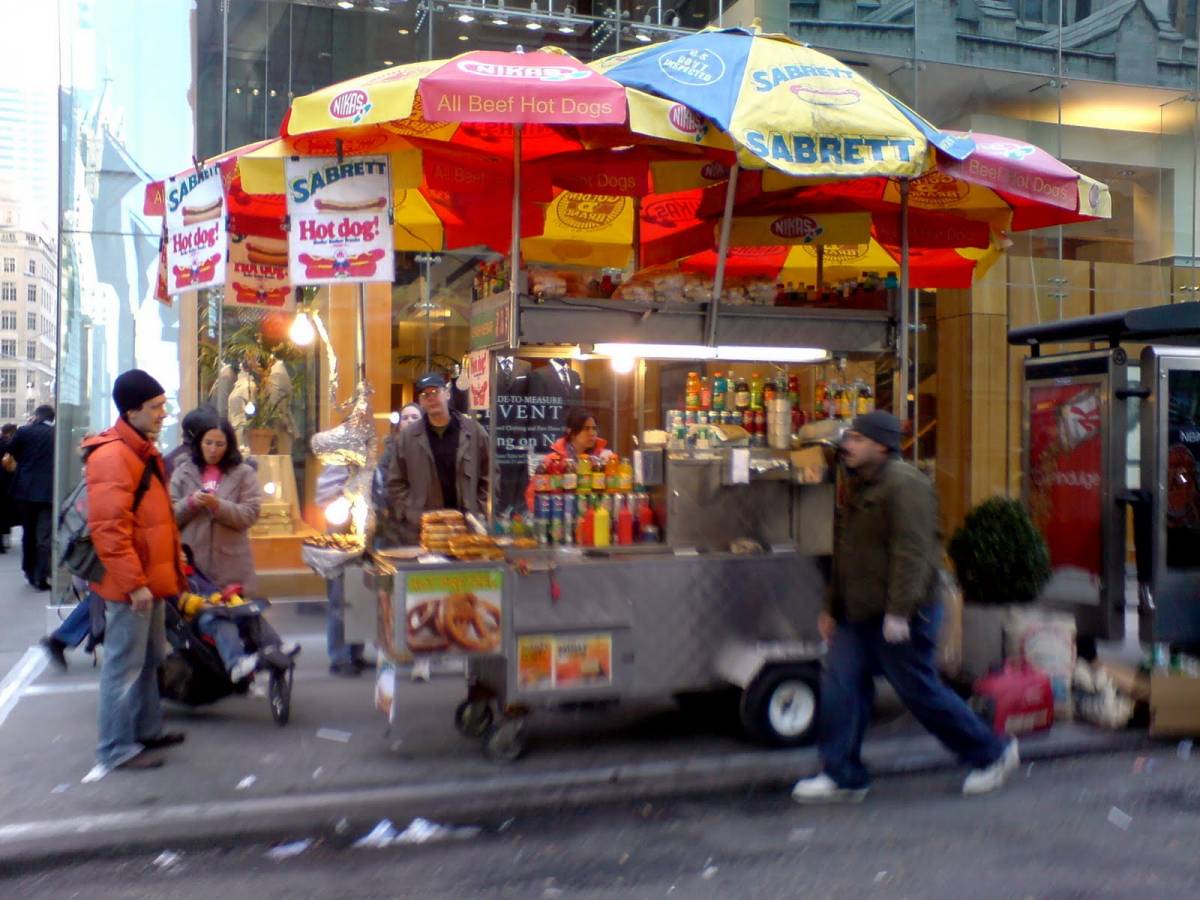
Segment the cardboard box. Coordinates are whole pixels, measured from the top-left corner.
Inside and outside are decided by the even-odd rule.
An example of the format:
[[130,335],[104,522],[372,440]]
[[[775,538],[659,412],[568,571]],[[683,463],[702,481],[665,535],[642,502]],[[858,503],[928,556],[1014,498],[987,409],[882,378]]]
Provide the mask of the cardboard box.
[[1153,672],[1150,679],[1150,719],[1149,734],[1154,737],[1175,737],[1200,736],[1200,678],[1163,672]]
[[1103,671],[1108,675],[1119,693],[1132,698],[1135,702],[1142,703],[1147,702],[1150,698],[1150,679],[1147,673],[1141,671],[1132,666],[1117,662],[1101,661],[1096,664],[1097,671]]

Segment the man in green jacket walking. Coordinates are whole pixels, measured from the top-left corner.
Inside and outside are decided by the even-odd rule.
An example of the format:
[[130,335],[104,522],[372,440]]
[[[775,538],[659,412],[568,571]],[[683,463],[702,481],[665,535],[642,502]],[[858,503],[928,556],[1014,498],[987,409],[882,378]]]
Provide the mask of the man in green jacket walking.
[[876,411],[855,417],[842,442],[843,461],[853,475],[837,541],[826,607],[818,623],[828,648],[822,680],[819,748],[823,766],[819,775],[797,782],[792,794],[797,802],[855,802],[865,798],[870,778],[861,758],[861,746],[872,711],[874,674],[883,674],[918,721],[972,769],[963,786],[964,795],[982,794],[999,788],[1020,762],[1016,740],[1002,741],[939,678],[933,661],[943,612],[936,592],[941,553],[936,497],[928,478],[899,458],[900,423],[891,413]]

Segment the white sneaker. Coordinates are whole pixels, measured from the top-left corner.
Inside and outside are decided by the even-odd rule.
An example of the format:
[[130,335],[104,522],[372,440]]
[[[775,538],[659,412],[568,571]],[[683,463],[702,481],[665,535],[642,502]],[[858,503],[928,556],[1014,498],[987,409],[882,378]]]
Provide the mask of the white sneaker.
[[241,681],[253,674],[258,665],[258,653],[244,655],[236,662],[230,672],[230,678],[232,682],[236,683]]
[[300,649],[300,645],[295,641],[283,641],[280,645],[279,650],[285,655],[290,657],[296,655]]
[[868,788],[854,789],[841,788],[825,772],[819,775],[798,781],[792,790],[792,799],[799,803],[861,803],[868,793]]
[[1003,786],[1007,778],[1020,764],[1020,759],[1017,738],[1013,738],[1006,747],[1001,757],[988,767],[972,770],[965,780],[962,791],[965,796],[979,795],[996,790]]
[[431,661],[427,658],[416,660],[413,664],[411,674],[412,681],[417,682],[429,682],[431,679]]

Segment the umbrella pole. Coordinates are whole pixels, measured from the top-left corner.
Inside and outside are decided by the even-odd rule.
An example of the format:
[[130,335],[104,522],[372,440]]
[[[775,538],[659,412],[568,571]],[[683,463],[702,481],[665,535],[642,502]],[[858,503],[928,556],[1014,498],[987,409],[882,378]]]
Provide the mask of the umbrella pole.
[[899,292],[899,333],[898,348],[899,364],[898,395],[895,399],[894,412],[903,423],[908,414],[907,399],[909,387],[908,359],[909,339],[909,311],[908,307],[909,275],[909,225],[908,216],[910,183],[908,178],[902,178],[899,183],[900,195],[900,216],[901,268]]
[[510,293],[509,326],[508,345],[510,349],[517,349],[519,342],[518,327],[519,329],[520,230],[522,125],[514,124],[513,167],[512,225],[511,240],[509,289]]
[[707,346],[715,346],[718,308],[723,287],[730,237],[732,217],[740,165],[736,160],[729,173],[724,209],[719,238],[717,262],[714,276],[713,287],[706,324],[705,338]]
[[356,345],[359,381],[364,383],[367,379],[367,368],[365,356],[366,338],[366,283],[358,282],[357,313],[358,320],[357,324]]
[[424,308],[426,321],[425,326],[425,372],[431,371],[432,342],[431,323],[431,262],[427,259],[422,265],[423,271],[422,276],[422,304]]
[[816,249],[816,287],[818,294],[822,294],[824,285],[824,245],[818,245]]

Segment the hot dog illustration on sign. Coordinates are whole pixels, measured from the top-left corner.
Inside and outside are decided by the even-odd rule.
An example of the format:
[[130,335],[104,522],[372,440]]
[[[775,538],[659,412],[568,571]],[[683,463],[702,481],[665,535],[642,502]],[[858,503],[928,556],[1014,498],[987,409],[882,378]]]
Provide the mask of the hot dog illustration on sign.
[[288,249],[289,273],[294,284],[313,284],[343,282],[391,281],[394,273],[390,261],[394,246],[390,209],[392,196],[387,156],[339,159],[330,157],[289,159],[285,163],[288,211],[290,219]]
[[164,201],[166,267],[171,276],[166,284],[170,295],[212,286],[225,282],[226,236],[222,179],[219,167],[213,166],[206,169],[194,170],[167,180]]

